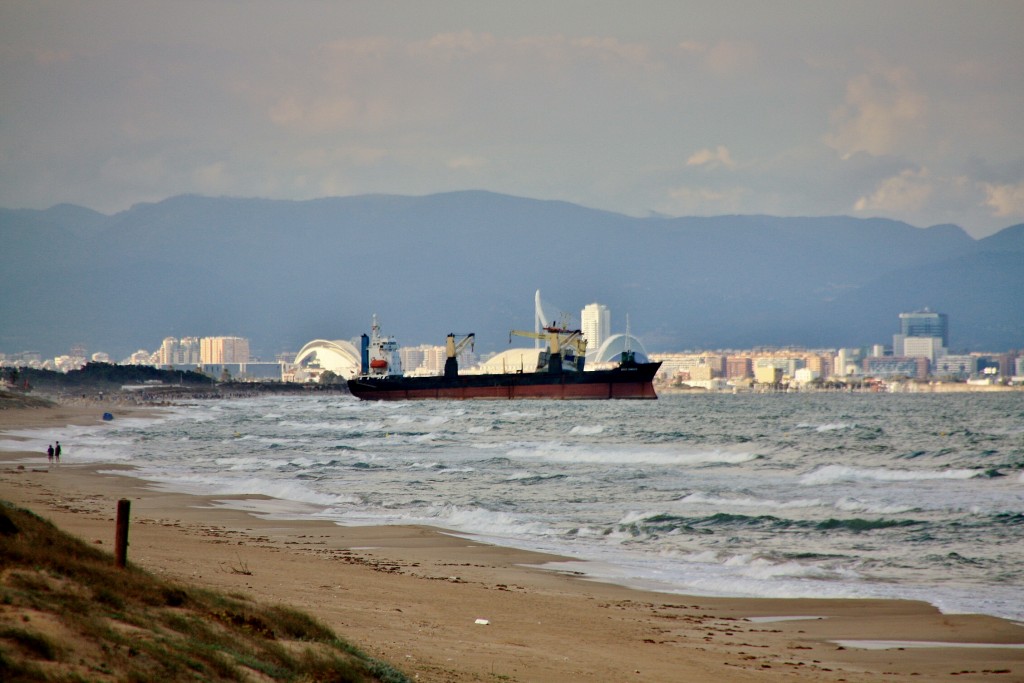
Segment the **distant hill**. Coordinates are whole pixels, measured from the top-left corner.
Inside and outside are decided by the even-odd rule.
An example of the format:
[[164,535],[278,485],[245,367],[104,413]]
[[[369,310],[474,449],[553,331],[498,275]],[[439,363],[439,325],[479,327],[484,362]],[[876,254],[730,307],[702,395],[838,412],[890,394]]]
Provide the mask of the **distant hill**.
[[565,203],[470,191],[416,197],[377,195],[295,201],[178,196],[109,216],[65,204],[44,211],[0,210],[0,242],[4,247],[4,287],[0,289],[0,350],[10,353],[33,348],[50,357],[78,343],[122,357],[139,348],[154,350],[165,336],[241,335],[250,338],[253,350],[266,358],[315,338],[351,338],[368,329],[371,314],[378,313],[385,330],[406,344],[441,343],[448,332],[476,332],[479,351],[506,349],[509,328],[532,328],[534,290],[575,317],[585,304],[597,301],[611,307],[614,331],[624,331],[627,313],[634,333],[653,351],[769,345],[848,346],[890,342],[901,312],[926,306],[949,314],[953,348],[996,351],[1024,345],[1024,224],[977,241],[952,224],[923,229],[884,219],[725,216],[706,218],[635,218]]

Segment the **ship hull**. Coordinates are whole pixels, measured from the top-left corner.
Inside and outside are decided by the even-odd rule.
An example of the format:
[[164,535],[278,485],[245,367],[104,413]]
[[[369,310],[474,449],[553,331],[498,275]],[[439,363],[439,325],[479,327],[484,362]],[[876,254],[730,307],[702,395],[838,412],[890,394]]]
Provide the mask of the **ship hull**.
[[609,370],[554,373],[522,373],[463,375],[454,378],[434,377],[358,377],[348,381],[348,388],[354,396],[364,400],[509,400],[520,399],[587,400],[630,399],[652,400],[658,398],[651,382],[661,363],[641,363]]

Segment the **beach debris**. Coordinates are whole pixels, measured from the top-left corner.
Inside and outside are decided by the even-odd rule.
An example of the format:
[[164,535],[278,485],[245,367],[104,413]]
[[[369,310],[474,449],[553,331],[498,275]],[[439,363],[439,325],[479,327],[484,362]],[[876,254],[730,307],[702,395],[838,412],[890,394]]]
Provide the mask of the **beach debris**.
[[112,413],[108,412],[104,412],[102,416],[103,421],[110,421],[114,419],[114,417]]
[[247,563],[241,559],[240,555],[236,553],[237,565],[232,565],[226,562],[220,562],[220,564],[222,571],[233,574],[251,576],[252,572],[248,567]]
[[474,621],[476,625],[489,625],[490,621],[487,619],[482,618],[478,618]]

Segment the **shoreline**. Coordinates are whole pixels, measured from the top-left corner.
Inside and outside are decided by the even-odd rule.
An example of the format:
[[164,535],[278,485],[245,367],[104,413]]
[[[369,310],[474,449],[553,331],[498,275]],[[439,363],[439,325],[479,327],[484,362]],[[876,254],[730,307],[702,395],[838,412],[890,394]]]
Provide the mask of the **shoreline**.
[[[944,615],[928,603],[880,599],[708,598],[649,592],[581,578],[567,558],[472,541],[447,530],[421,526],[339,526],[329,521],[268,519],[217,501],[275,500],[258,496],[199,496],[165,492],[131,476],[131,466],[64,463],[48,469],[43,453],[0,452],[0,498],[29,509],[85,540],[112,549],[116,500],[127,497],[132,502],[129,562],[152,572],[212,588],[245,593],[263,601],[284,603],[309,612],[364,649],[423,680],[467,681],[488,680],[549,681],[580,680],[708,681],[761,679],[768,672],[787,680],[929,680],[956,674],[959,680],[1019,680],[1024,671],[1024,650],[1005,646],[1024,644],[1024,626],[986,615]],[[0,436],[17,429],[97,423],[104,409],[94,405],[0,411]],[[117,408],[125,417],[150,417],[155,410]],[[871,641],[893,641],[892,649],[870,649]],[[915,647],[913,643],[948,643],[941,647]]]

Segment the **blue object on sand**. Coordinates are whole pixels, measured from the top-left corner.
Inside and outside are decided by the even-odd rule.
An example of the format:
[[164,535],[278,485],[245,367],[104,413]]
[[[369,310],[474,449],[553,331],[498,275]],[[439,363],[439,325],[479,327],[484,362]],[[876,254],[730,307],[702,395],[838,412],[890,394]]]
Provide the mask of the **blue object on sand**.
[[114,417],[111,413],[107,412],[105,412],[101,418],[105,421],[110,421],[114,419]]

